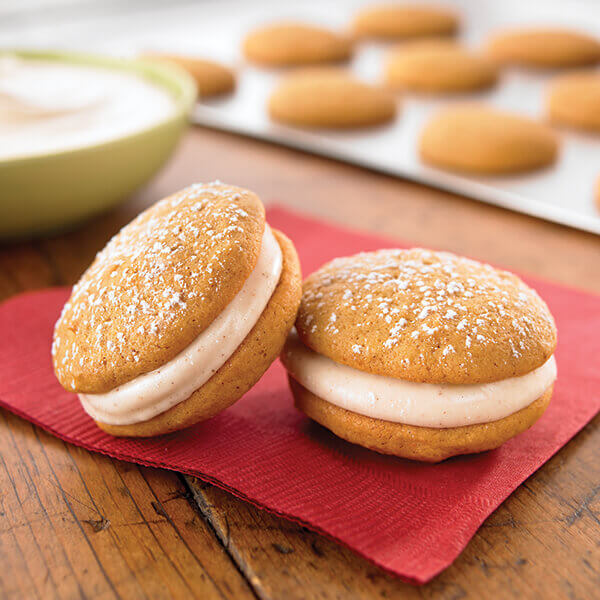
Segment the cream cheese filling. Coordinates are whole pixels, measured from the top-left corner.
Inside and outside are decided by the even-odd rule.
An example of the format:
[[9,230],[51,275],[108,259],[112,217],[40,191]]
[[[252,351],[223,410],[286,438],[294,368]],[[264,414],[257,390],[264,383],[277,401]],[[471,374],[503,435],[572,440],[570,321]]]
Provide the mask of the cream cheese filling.
[[223,365],[235,351],[255,325],[274,292],[282,271],[282,251],[270,228],[266,224],[257,264],[239,292],[215,320],[186,348],[166,364],[148,373],[143,374],[128,382],[108,392],[99,394],[78,394],[84,409],[94,419],[105,424],[120,425],[133,424],[149,420],[185,400],[212,377]]
[[317,396],[341,408],[376,419],[416,426],[436,428],[449,428],[495,421],[517,412],[539,398],[556,379],[557,371],[555,359],[552,355],[542,366],[527,374],[490,383],[466,385],[417,383],[390,377],[367,373],[336,362],[311,350],[300,341],[294,330],[289,337],[282,355],[282,362],[291,376],[305,388]]
[[72,63],[67,61],[22,59],[14,56],[1,56],[0,64],[0,160],[18,158],[77,149],[118,139],[157,125],[176,115],[177,105],[167,89],[135,73],[123,70]]

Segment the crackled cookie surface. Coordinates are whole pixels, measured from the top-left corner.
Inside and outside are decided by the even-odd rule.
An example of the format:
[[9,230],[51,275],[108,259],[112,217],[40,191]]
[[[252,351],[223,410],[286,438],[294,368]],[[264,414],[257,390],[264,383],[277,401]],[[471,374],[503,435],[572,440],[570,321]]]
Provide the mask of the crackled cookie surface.
[[[556,330],[552,316],[542,299],[515,275],[450,253],[413,249],[370,252],[332,260],[306,279],[295,331],[288,337],[282,358],[290,376],[296,402],[301,410],[345,439],[385,452],[426,460],[438,460],[456,454],[494,448],[532,424],[547,406],[556,374],[555,360]],[[423,442],[421,456],[414,442],[418,438]]]
[[[103,249],[75,287],[54,329],[53,356],[56,375],[65,389],[79,393],[85,409],[105,429],[118,435],[152,435],[175,429],[213,415],[239,398],[260,376],[277,355],[295,315],[300,293],[299,267],[295,251],[288,239],[265,224],[263,203],[250,191],[218,183],[193,185],[154,205],[121,230]],[[235,372],[245,371],[240,381]]]

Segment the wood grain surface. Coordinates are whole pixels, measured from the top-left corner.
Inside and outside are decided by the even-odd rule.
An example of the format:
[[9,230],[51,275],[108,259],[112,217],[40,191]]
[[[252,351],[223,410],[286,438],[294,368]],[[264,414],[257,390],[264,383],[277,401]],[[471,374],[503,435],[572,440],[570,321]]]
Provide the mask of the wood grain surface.
[[[124,463],[65,444],[19,418],[0,410],[0,598],[275,598],[600,598],[600,465],[597,458],[600,435],[598,418],[514,493],[484,524],[458,560],[435,580],[420,588],[407,585],[332,541],[258,509],[213,486],[169,472]],[[123,206],[72,231],[43,240],[0,246],[0,300],[24,290],[74,282],[109,238],[143,208],[191,182],[218,179],[253,189],[268,203],[274,201],[313,216],[420,245],[446,249],[581,288],[600,292],[600,237],[545,222],[412,183],[248,139],[204,129],[190,131],[174,159],[153,182]]]

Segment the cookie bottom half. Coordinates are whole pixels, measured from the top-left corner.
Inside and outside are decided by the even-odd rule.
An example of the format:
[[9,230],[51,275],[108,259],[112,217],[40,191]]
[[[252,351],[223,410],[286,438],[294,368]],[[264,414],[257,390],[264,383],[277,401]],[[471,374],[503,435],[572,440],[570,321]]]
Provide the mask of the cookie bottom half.
[[438,462],[455,455],[476,453],[497,448],[508,440],[529,428],[539,419],[546,409],[552,396],[553,386],[549,387],[540,397],[522,409],[497,421],[450,428],[433,428],[409,425],[372,418],[339,407],[313,394],[290,377],[289,379],[296,406],[300,411],[344,440],[357,444],[378,452],[415,460],[430,462]]
[[279,281],[268,303],[253,328],[231,356],[209,380],[185,400],[147,421],[126,425],[112,425],[96,421],[101,429],[114,436],[146,437],[160,435],[184,428],[212,417],[234,403],[256,383],[280,353],[288,333],[293,324],[300,301],[301,293],[301,272],[297,253],[291,241],[279,231],[272,229],[282,251],[282,269]]

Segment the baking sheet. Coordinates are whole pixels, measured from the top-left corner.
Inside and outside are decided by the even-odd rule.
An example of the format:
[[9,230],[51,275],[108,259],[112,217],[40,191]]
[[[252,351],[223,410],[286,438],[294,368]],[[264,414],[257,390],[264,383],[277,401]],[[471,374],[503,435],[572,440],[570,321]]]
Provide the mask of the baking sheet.
[[[265,109],[268,96],[280,77],[281,71],[257,68],[244,63],[240,51],[240,42],[248,29],[268,21],[294,18],[338,28],[346,28],[357,8],[366,3],[351,0],[290,3],[263,0],[259,2],[208,2],[156,8],[132,14],[95,15],[87,25],[81,20],[60,28],[60,46],[93,49],[114,54],[132,55],[141,49],[170,50],[210,57],[232,65],[238,69],[238,87],[232,96],[198,104],[192,117],[196,123],[263,139],[453,191],[475,199],[600,234],[600,210],[595,206],[594,191],[600,172],[600,137],[559,129],[562,142],[560,157],[555,166],[541,171],[513,176],[463,176],[445,172],[422,164],[417,153],[417,142],[420,130],[433,112],[450,102],[479,101],[536,118],[543,117],[545,89],[553,74],[505,68],[498,86],[490,91],[456,97],[435,98],[406,94],[402,96],[400,113],[394,123],[369,130],[340,132],[300,130],[270,122]],[[451,0],[444,3],[456,7],[464,19],[460,39],[475,48],[495,29],[516,25],[555,25],[579,28],[600,37],[600,6],[594,1],[524,0]],[[380,80],[383,57],[390,45],[366,42],[359,44],[349,67],[361,78],[373,82]],[[40,25],[37,32],[28,31],[34,45],[58,35]],[[19,45],[28,44],[28,36],[20,35]]]

